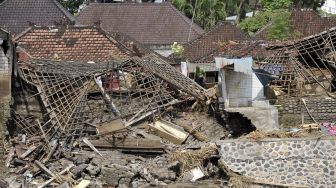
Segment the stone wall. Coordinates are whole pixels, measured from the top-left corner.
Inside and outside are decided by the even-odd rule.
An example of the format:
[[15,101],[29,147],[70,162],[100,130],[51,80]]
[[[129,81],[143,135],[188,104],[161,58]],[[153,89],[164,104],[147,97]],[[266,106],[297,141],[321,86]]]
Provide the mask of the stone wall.
[[335,173],[336,167],[336,139],[329,138],[321,139],[306,138],[294,139],[267,139],[258,141],[252,140],[235,140],[221,141],[217,143],[220,147],[220,154],[227,164],[230,169],[243,175],[261,181],[268,182],[271,184],[284,184],[289,186],[330,187],[336,184],[336,177]]
[[[280,124],[284,124],[289,126],[293,126],[301,124],[301,111],[304,116],[304,122],[309,123],[313,122],[301,100],[302,99],[296,98],[287,98],[285,99],[279,99],[277,103],[279,106],[278,111],[279,109],[279,120]],[[315,120],[319,122],[336,120],[336,100],[328,97],[309,97],[304,99],[309,110]]]

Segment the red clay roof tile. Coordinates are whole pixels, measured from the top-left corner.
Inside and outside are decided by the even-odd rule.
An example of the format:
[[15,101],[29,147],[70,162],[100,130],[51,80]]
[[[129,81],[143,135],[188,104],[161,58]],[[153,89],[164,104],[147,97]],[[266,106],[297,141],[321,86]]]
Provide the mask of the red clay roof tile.
[[[132,52],[114,40],[110,40],[110,36],[107,36],[101,29],[94,26],[58,26],[54,27],[34,27],[19,36],[14,40],[29,54],[34,57],[45,59],[52,59],[55,53],[61,60],[66,61],[68,60],[84,62],[90,61],[107,62],[113,58],[124,60],[131,56]],[[94,40],[101,37],[101,41]],[[82,32],[85,30],[88,30],[92,32]],[[111,58],[110,55],[112,51],[113,56]]]

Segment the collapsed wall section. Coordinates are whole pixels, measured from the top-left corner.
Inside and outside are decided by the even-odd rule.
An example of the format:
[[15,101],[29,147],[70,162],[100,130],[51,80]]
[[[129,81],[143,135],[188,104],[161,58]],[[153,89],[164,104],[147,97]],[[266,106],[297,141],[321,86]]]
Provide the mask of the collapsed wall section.
[[332,185],[336,185],[336,180],[335,171],[336,165],[335,161],[336,157],[335,139],[296,138],[284,139],[274,139],[254,140],[236,140],[220,141],[217,143],[220,147],[220,155],[230,169],[240,174],[249,178],[252,178],[260,182],[267,182],[273,185],[278,185],[310,187],[327,187]]

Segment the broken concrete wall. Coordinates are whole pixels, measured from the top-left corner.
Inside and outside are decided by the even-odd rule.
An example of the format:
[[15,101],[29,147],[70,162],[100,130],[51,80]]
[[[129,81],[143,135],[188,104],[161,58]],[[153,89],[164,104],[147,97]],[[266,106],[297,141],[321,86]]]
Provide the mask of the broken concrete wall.
[[[312,123],[313,121],[308,112],[301,99],[299,98],[282,98],[284,99],[279,99],[277,103],[280,105],[278,109],[279,109],[279,118],[280,124],[284,124],[288,126],[295,126],[301,124],[301,112],[303,113],[304,119],[304,123]],[[332,121],[336,119],[336,100],[332,98],[328,97],[306,97],[304,99],[308,109],[310,113],[317,122]]]
[[217,143],[220,147],[220,154],[230,169],[243,175],[254,179],[272,184],[280,184],[290,186],[327,187],[332,185],[336,185],[335,169],[336,165],[335,161],[336,157],[335,139],[328,139],[300,138],[278,139],[253,140],[236,140],[220,141]]

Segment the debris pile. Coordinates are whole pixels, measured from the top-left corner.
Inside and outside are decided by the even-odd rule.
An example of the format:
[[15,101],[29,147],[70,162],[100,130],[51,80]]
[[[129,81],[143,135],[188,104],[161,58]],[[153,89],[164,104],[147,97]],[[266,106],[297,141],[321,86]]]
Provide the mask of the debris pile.
[[222,172],[217,167],[218,158],[216,145],[207,142],[221,139],[229,133],[207,111],[214,111],[213,104],[216,92],[204,89],[169,65],[154,57],[146,56],[142,58],[135,57],[125,62],[116,62],[107,64],[63,62],[57,62],[34,60],[19,63],[13,96],[15,100],[12,111],[12,122],[8,128],[11,137],[5,146],[8,154],[5,162],[12,176],[5,181],[12,187],[20,187],[35,186],[40,188],[49,186],[70,187],[104,186],[121,187],[133,187],[166,185],[175,182],[188,182],[200,179],[219,178]]

